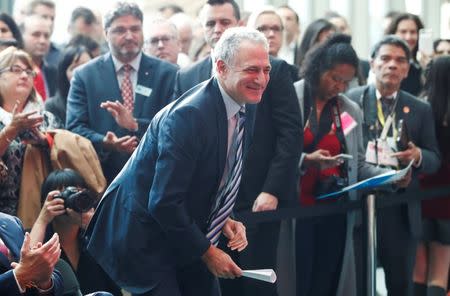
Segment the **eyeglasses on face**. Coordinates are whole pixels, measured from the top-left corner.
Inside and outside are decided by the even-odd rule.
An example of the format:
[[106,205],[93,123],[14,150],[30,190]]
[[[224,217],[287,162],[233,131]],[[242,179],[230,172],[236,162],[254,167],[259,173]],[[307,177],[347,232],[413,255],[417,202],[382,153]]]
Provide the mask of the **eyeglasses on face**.
[[152,46],[156,47],[159,43],[160,42],[161,42],[165,45],[174,38],[173,36],[169,36],[165,35],[167,36],[156,37],[150,38],[148,41],[148,43]]
[[263,33],[268,33],[266,32],[272,31],[274,33],[280,33],[283,29],[283,27],[281,26],[260,26],[256,28],[259,31]]
[[1,73],[7,72],[8,71],[15,74],[20,75],[24,72],[26,73],[28,77],[33,78],[37,77],[36,76],[36,72],[30,69],[25,69],[17,65],[12,65],[12,66],[5,68],[1,69],[0,72]]

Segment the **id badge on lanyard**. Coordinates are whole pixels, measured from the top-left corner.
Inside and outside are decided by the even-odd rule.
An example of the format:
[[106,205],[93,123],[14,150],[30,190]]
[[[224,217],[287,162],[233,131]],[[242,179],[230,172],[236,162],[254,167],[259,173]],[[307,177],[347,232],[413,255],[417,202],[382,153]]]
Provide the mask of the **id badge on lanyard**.
[[[393,112],[385,119],[382,110],[380,101],[379,100],[377,105],[378,113],[378,118],[383,127],[383,129],[378,139],[369,141],[367,146],[366,153],[366,162],[372,163],[378,165],[393,167],[398,167],[399,164],[397,158],[391,156],[397,149],[395,140],[396,136],[397,130],[395,126],[395,113]],[[388,137],[388,134],[391,127],[392,127],[392,137]],[[393,109],[395,110],[395,104]]]

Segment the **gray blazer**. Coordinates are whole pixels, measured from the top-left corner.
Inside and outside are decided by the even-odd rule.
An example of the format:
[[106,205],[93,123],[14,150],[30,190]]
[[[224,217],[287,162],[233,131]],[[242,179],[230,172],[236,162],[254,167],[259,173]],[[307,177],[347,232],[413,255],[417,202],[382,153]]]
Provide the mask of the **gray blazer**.
[[[341,113],[346,112],[359,124],[345,136],[345,143],[348,150],[347,153],[353,156],[353,159],[348,161],[348,174],[349,184],[355,183],[359,180],[363,180],[370,177],[383,173],[386,169],[379,168],[365,162],[365,149],[363,145],[362,122],[362,112],[358,105],[343,95],[339,95],[338,100],[339,108]],[[352,296],[356,295],[356,283],[355,264],[353,244],[353,230],[355,223],[355,213],[353,212],[347,214],[347,222],[346,243],[343,256],[343,261],[338,288],[336,296]],[[304,118],[304,79],[293,84],[299,101],[302,118]],[[358,192],[352,191],[348,193],[350,200],[356,200]],[[300,169],[305,154],[303,152],[299,165]]]

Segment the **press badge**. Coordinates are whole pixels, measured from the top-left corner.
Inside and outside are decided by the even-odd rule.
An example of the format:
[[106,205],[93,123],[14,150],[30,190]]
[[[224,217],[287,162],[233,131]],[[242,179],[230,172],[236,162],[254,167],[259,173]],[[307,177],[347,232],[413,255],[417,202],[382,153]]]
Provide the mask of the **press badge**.
[[366,152],[366,162],[374,164],[379,165],[394,167],[398,167],[398,158],[390,156],[394,153],[393,145],[394,139],[390,137],[384,140],[379,138],[377,141],[372,140],[368,142]]
[[139,94],[144,96],[149,97],[152,92],[152,89],[141,85],[137,85],[136,88],[135,92]]
[[[357,126],[357,122],[355,121],[351,115],[346,112],[344,112],[340,115],[342,127],[344,135],[346,136]],[[335,124],[333,121],[332,128],[334,131],[336,128]]]

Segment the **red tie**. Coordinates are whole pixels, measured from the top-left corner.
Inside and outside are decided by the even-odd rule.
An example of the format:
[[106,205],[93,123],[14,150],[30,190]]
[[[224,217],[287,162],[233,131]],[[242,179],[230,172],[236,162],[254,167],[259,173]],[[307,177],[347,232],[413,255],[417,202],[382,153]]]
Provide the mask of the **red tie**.
[[47,97],[45,87],[44,77],[42,72],[40,68],[36,68],[37,75],[36,76],[34,79],[34,85],[37,92],[42,98],[43,101],[45,101]]
[[123,66],[124,72],[124,76],[122,80],[121,89],[122,98],[124,103],[125,108],[131,112],[133,112],[134,103],[133,102],[133,88],[131,82],[130,76],[131,72],[131,67],[128,63]]

